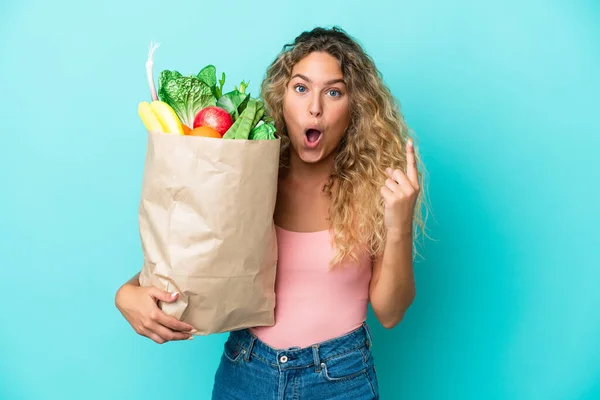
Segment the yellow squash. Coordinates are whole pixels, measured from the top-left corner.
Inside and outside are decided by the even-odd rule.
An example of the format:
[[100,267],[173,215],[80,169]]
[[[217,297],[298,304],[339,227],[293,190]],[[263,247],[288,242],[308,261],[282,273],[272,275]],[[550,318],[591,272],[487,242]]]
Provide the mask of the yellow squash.
[[138,113],[143,123],[147,130],[152,131],[160,132],[164,132],[161,124],[154,112],[151,108],[149,103],[144,101],[139,104],[138,109]]
[[150,103],[144,101],[139,104],[138,109],[138,113],[147,130],[162,132],[166,133],[183,135],[184,133],[182,125],[175,111],[167,104],[159,100],[155,100]]

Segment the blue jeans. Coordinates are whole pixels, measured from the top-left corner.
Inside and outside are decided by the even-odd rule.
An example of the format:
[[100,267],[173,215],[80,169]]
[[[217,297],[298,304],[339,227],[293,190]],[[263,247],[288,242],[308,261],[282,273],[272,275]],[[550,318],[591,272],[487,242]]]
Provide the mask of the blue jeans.
[[220,364],[216,372],[212,396],[212,400],[292,400],[379,399],[379,389],[371,351],[371,335],[366,322],[361,327],[343,336],[303,348],[276,349],[267,345],[246,329],[231,332],[225,344]]

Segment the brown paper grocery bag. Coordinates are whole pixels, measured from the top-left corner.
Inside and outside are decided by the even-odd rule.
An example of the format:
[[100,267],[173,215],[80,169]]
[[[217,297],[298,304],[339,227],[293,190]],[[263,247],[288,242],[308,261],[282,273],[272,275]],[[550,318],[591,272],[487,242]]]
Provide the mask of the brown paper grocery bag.
[[192,325],[203,335],[257,326],[270,326],[274,324],[275,295],[274,290],[277,259],[277,246],[273,218],[276,197],[280,140],[229,140],[148,132],[148,142],[139,210],[139,224],[144,261],[140,276],[140,286],[155,286],[163,290],[180,293],[179,299],[173,303],[158,303],[164,312]]

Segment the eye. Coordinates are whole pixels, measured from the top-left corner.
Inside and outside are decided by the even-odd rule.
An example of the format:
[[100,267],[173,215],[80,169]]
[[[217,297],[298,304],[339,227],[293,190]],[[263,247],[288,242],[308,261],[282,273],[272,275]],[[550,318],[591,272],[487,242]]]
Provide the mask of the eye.
[[328,95],[330,95],[332,97],[339,97],[343,94],[338,90],[336,89],[332,89],[328,91]]
[[296,84],[294,87],[295,91],[299,93],[305,93],[306,91],[306,87],[304,85],[300,84]]

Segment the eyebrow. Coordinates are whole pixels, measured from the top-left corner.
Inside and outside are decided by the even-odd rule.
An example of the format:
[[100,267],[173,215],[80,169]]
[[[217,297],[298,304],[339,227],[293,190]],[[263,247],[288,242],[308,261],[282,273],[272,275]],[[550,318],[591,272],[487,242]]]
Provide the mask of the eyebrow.
[[[345,82],[343,78],[339,78],[335,79],[325,82],[325,85],[331,85],[335,83],[344,83],[345,85]],[[300,74],[295,74],[291,79],[298,77],[310,83],[312,83],[312,82],[309,78],[304,75]]]

